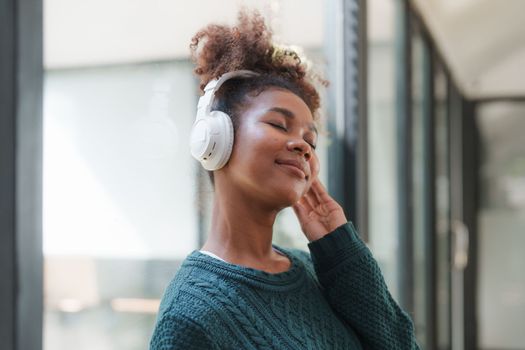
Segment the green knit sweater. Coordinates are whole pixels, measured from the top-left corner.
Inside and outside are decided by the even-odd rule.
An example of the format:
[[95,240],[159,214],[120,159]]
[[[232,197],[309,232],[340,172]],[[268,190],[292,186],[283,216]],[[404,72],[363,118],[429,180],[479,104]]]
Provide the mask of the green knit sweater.
[[331,349],[419,349],[415,339],[412,322],[391,297],[377,264],[368,249],[359,238],[352,224],[348,223],[323,237],[308,244],[310,253],[295,249],[286,249],[273,245],[291,259],[291,268],[285,272],[274,274],[225,262],[194,250],[184,261],[176,275],[165,291],[150,344],[150,350],[234,349]]

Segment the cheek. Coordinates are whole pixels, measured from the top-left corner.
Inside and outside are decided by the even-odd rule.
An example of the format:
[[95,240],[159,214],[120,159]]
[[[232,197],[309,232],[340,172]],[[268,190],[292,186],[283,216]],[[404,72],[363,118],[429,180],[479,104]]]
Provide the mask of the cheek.
[[251,125],[244,125],[242,124],[236,132],[234,142],[233,151],[238,153],[241,155],[254,151],[259,147],[259,141],[263,136],[259,130]]
[[246,125],[244,128],[240,129],[236,135],[232,156],[233,162],[242,166],[259,168],[269,166],[269,160],[273,159],[271,157],[279,141],[276,137],[263,128],[250,125]]

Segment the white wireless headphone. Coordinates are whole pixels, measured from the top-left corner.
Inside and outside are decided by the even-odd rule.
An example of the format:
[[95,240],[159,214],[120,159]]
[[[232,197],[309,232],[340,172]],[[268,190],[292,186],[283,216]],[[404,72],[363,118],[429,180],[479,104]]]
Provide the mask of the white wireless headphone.
[[226,73],[220,77],[209,82],[204,89],[204,95],[200,97],[197,108],[197,112],[196,119],[193,125],[190,138],[191,155],[198,160],[206,170],[217,170],[223,167],[227,163],[232,151],[234,135],[232,121],[229,115],[220,111],[211,111],[214,101],[215,94],[219,89],[223,83],[232,78],[241,77],[251,77],[259,75],[253,71],[245,70],[239,70]]

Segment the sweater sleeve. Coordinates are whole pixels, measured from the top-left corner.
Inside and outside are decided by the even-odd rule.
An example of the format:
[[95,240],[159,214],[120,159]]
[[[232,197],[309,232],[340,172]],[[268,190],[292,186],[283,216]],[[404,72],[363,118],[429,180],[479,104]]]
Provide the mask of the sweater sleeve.
[[419,349],[415,338],[413,325],[411,319],[398,305],[394,300],[388,290],[378,265],[368,248],[360,239],[355,229],[351,223],[347,223],[321,238],[307,244],[318,279],[324,290],[329,303],[338,315],[358,333],[365,348],[373,350],[385,349],[398,350],[408,350]]
[[194,321],[182,315],[163,315],[158,321],[155,327],[150,343],[150,350],[190,350],[213,349],[218,349],[217,346],[201,326]]

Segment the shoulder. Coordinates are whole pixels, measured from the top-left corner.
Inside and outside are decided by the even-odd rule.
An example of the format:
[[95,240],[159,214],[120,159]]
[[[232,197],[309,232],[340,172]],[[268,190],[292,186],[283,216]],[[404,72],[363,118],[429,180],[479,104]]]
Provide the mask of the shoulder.
[[201,312],[206,309],[204,301],[206,298],[206,292],[201,286],[213,278],[208,272],[196,267],[189,263],[188,257],[186,258],[177,272],[166,288],[162,298],[158,313],[158,320],[166,316],[180,314],[188,316]]
[[206,275],[194,267],[183,264],[167,287],[161,301],[154,330],[150,342],[150,350],[171,349],[216,349],[214,337],[210,330],[214,328],[209,315],[211,311],[209,306],[206,302],[206,294],[199,286],[200,281],[206,280]]

